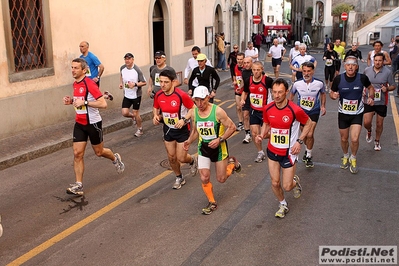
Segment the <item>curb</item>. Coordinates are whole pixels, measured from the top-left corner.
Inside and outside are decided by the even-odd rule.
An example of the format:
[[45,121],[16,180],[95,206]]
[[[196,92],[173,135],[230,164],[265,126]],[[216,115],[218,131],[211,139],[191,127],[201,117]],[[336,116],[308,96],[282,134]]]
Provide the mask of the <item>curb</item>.
[[[0,161],[0,170],[2,170],[46,155],[53,153],[62,149],[72,147],[73,143],[72,139],[69,135],[68,137],[62,137],[56,141],[49,142],[44,144],[40,147],[30,150],[11,155],[9,158],[5,158]],[[132,119],[127,119],[121,116],[117,121],[112,123],[108,125],[103,125],[103,134],[105,135],[128,127],[132,126]],[[147,121],[152,119],[152,104],[150,108],[141,114],[142,122]],[[219,87],[229,82],[230,78],[230,71],[224,73],[228,74],[227,78],[221,77],[221,79]],[[179,86],[179,88],[183,88],[187,85],[182,85],[184,86]],[[20,144],[23,145],[23,143]]]

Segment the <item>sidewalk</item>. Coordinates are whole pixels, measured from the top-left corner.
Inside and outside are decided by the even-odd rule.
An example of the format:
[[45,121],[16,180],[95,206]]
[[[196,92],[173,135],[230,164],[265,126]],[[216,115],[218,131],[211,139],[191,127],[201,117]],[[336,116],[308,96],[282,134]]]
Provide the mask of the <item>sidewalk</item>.
[[[50,126],[26,132],[7,138],[0,140],[0,170],[43,156],[50,154],[64,148],[72,147],[72,133],[74,122],[74,117],[69,121]],[[122,117],[120,108],[100,111],[103,119],[103,127],[104,135],[127,127],[132,126],[132,119]],[[140,110],[143,121],[152,120],[152,100],[147,97],[143,99]],[[230,71],[226,72],[218,72],[221,80],[221,85],[231,81]],[[183,85],[179,87],[187,92],[187,85]],[[146,92],[146,86],[143,91]]]

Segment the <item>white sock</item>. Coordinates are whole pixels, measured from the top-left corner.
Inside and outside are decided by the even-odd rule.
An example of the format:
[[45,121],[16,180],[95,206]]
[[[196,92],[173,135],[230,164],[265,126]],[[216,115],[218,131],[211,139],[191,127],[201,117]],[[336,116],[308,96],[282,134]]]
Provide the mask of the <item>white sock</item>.
[[345,153],[347,154],[344,154],[344,158],[349,158],[349,153]]
[[307,149],[306,147],[306,157],[311,158],[312,156],[312,150],[311,149]]
[[282,200],[284,201],[280,201],[280,204],[288,206],[287,205],[287,203],[285,199]]
[[356,155],[355,157],[353,154],[349,157],[352,159],[356,159]]

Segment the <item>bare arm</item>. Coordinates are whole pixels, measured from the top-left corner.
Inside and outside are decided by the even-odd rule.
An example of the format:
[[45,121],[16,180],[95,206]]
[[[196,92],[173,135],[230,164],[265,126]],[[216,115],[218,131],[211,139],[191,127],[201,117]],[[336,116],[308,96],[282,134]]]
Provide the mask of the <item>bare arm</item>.
[[255,142],[260,143],[261,143],[263,139],[267,138],[270,134],[269,131],[270,133],[270,124],[266,123],[263,123],[262,128],[261,126],[261,131],[260,135],[257,135],[255,141]]
[[120,81],[119,88],[122,89],[123,89],[123,82],[122,73],[120,76]]
[[384,51],[384,56],[385,54],[384,58],[385,57],[384,61],[384,65],[391,65],[392,61],[388,53]]
[[189,138],[185,141],[184,140],[183,146],[184,150],[188,150],[191,143],[195,141],[198,137],[198,132],[196,127],[196,123],[194,115],[194,108],[190,109],[187,115],[189,117],[191,117],[192,127]]
[[[298,139],[303,140],[304,140],[307,135],[308,134],[310,130],[312,125],[311,124],[311,120],[309,117],[308,119],[302,130],[300,135]],[[295,155],[295,154],[299,154],[301,149],[301,144],[298,142],[297,142],[292,146],[291,151],[291,153]]]
[[371,66],[371,52],[369,52],[367,58],[367,66]]
[[222,108],[218,107],[216,109],[216,119],[225,127],[225,131],[223,135],[218,138],[215,139],[210,142],[209,142],[208,146],[213,149],[216,149],[220,144],[222,142],[220,138],[224,139],[223,140],[223,141],[230,137],[236,130],[236,127],[233,121],[228,117],[226,113]]
[[148,89],[147,90],[148,96],[150,96],[153,89],[153,82],[151,78],[150,77],[148,84]]
[[[94,101],[88,101],[87,106],[95,108],[100,108],[104,109],[107,108],[107,104],[103,96],[102,96]],[[86,104],[84,99],[75,99],[72,104],[73,104],[74,107],[78,108]]]
[[326,112],[325,103],[326,105],[326,93],[322,93],[320,98],[321,102],[321,115],[324,116]]
[[159,109],[154,107],[153,108],[153,124],[155,125],[159,125],[161,120],[162,120],[162,116],[159,113]]
[[101,77],[104,71],[104,67],[103,64],[100,64],[98,67],[98,76]]
[[371,85],[368,87],[367,86],[368,92],[368,94],[369,96],[367,100],[367,104],[373,106],[371,105],[375,105],[374,104],[375,91],[373,85],[369,84]]

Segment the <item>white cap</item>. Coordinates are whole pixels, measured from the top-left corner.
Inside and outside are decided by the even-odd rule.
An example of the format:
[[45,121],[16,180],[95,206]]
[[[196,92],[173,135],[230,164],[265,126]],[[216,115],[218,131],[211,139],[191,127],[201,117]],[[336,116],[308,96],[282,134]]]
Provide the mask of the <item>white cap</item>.
[[295,42],[295,46],[300,45],[300,43],[301,42],[297,41]]
[[204,99],[209,95],[209,91],[207,87],[201,85],[201,86],[196,87],[194,90],[194,92],[192,98],[199,98]]

